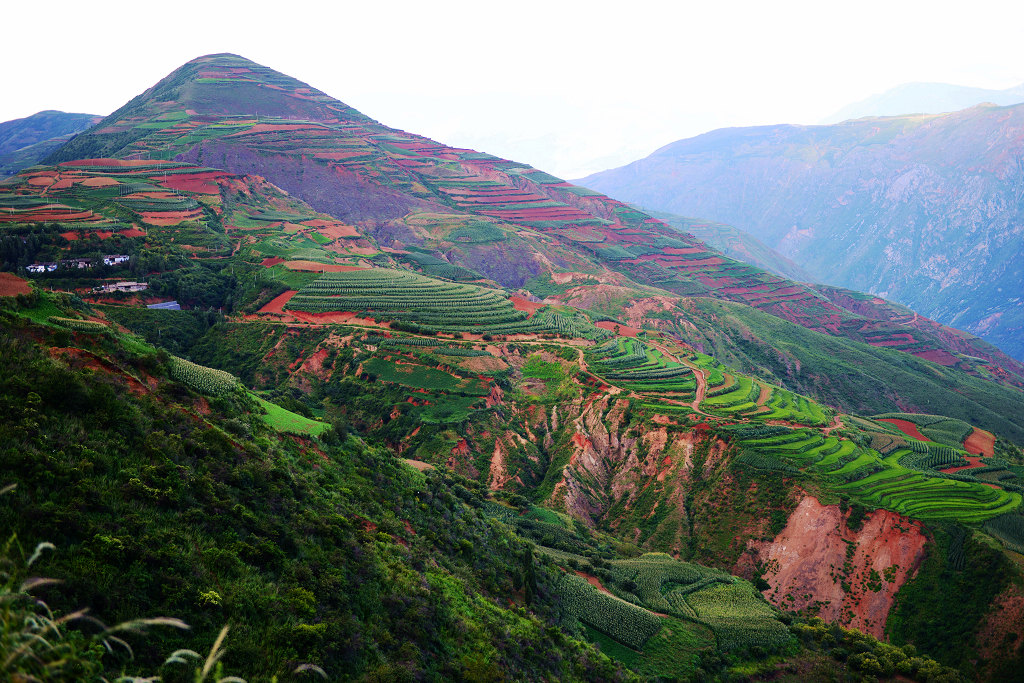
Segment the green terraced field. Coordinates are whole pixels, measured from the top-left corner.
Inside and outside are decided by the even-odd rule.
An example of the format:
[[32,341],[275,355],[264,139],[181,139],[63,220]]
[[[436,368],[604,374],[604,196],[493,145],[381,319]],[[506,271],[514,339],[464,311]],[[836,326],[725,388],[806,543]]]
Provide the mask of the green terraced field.
[[508,334],[553,332],[598,339],[609,337],[611,333],[596,327],[581,315],[540,311],[531,316],[523,311],[516,310],[511,302],[499,291],[473,285],[453,283],[407,272],[387,269],[370,269],[358,271],[328,273],[302,288],[289,302],[286,309],[314,312],[337,311],[359,312],[367,316],[412,323],[421,331],[472,332],[501,335]]
[[[928,449],[936,445],[912,441],[918,452],[908,448],[898,449],[884,456],[872,449],[859,446],[852,440],[835,436],[824,437],[815,430],[763,426],[731,429],[744,451],[742,462],[754,467],[784,471],[787,464],[797,467],[812,466],[809,470],[823,475],[825,484],[872,507],[881,507],[921,519],[958,521],[968,523],[981,522],[1018,508],[1022,499],[1019,493],[985,485],[964,472],[955,479],[932,470],[923,470],[921,463],[936,462],[940,464],[960,456],[947,446],[937,446],[951,453],[940,456],[930,455]],[[915,468],[904,466],[909,461],[916,464]]]
[[668,395],[675,399],[692,400],[695,394],[696,382],[691,369],[683,364],[669,359],[660,351],[635,338],[617,338],[600,345],[588,353],[588,367],[609,382],[639,393]]

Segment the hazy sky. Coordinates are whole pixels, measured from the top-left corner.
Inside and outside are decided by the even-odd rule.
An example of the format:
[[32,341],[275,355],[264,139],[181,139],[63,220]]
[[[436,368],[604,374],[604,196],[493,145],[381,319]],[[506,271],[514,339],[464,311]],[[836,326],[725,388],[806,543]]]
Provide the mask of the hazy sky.
[[512,2],[374,1],[315,3],[281,0],[273,2],[68,2],[62,0],[0,8],[4,39],[0,122],[46,109],[107,114],[189,59],[212,52],[233,52],[303,80],[388,125],[528,163],[567,178],[626,163],[672,141],[722,126],[817,122],[845,105],[905,82],[934,81],[1001,89],[1024,82],[1024,4],[1007,0],[808,2],[595,2],[521,0]]

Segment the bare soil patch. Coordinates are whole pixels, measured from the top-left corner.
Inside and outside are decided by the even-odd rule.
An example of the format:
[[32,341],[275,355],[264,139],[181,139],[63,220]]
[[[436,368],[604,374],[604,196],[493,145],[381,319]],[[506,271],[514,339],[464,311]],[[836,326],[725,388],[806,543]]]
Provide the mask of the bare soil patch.
[[601,321],[594,324],[598,327],[613,332],[614,332],[620,336],[625,337],[630,337],[635,338],[640,331],[638,328],[620,324],[612,321]]
[[995,436],[990,432],[974,427],[972,433],[964,440],[964,447],[969,453],[990,457],[994,457],[994,450]]
[[22,279],[12,273],[0,272],[0,296],[8,297],[31,293],[31,288],[27,280]]
[[284,313],[283,307],[297,292],[297,290],[288,290],[275,298],[261,308],[258,312],[261,313]]
[[528,312],[532,315],[536,311],[543,307],[545,304],[533,302],[517,294],[513,294],[510,298],[510,300],[516,310]]

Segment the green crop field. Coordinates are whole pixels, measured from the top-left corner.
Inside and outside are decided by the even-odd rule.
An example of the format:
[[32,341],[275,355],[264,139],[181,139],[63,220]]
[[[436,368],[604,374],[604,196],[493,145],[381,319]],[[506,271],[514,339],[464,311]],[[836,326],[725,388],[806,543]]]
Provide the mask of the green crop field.
[[432,391],[442,391],[459,393],[474,396],[485,396],[490,392],[487,384],[477,379],[467,379],[439,370],[405,360],[390,360],[385,358],[375,357],[363,363],[363,370],[375,376],[380,380]]
[[598,590],[589,584],[586,580],[575,575],[565,574],[557,587],[565,610],[586,624],[609,636],[615,640],[635,650],[642,650],[644,645],[661,627],[661,619],[650,611]]
[[200,365],[176,356],[171,356],[169,365],[171,373],[174,378],[187,384],[201,393],[213,396],[225,395],[242,388],[237,378],[229,373]]
[[698,617],[710,625],[717,637],[719,647],[726,651],[743,651],[757,646],[769,652],[791,641],[792,637],[784,624],[779,621],[773,608],[765,602],[750,583],[737,581],[732,583],[714,583],[701,590],[688,594],[686,599]]

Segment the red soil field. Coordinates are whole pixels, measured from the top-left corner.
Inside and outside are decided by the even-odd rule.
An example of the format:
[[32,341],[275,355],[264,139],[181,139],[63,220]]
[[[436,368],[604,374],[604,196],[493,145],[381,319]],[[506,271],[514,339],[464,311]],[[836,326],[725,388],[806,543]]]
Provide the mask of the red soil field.
[[881,422],[886,422],[894,425],[905,434],[914,438],[924,441],[931,441],[920,432],[916,424],[913,423],[906,420],[891,418],[877,420]]
[[956,365],[959,361],[957,358],[948,352],[943,350],[934,349],[920,352],[913,352],[912,355],[938,364],[944,366],[951,366]]
[[684,248],[666,247],[662,249],[664,253],[672,255],[681,255],[703,253],[707,251],[704,247],[690,247]]
[[367,152],[366,150],[358,149],[357,150],[347,151],[316,152],[313,156],[314,158],[327,160],[330,161],[344,161],[353,158],[365,156]]
[[510,296],[510,300],[516,310],[525,311],[531,314],[543,307],[543,304],[530,301],[517,294]]
[[995,438],[993,434],[987,431],[974,427],[972,433],[964,440],[964,447],[969,453],[990,457],[994,457],[994,446]]
[[111,186],[120,184],[118,181],[112,178],[99,176],[100,177],[90,177],[80,181],[80,184],[89,187],[100,187]]
[[301,311],[288,311],[286,314],[291,316],[300,321],[318,324],[345,323],[367,326],[388,328],[388,322],[378,323],[372,319],[368,319],[359,317],[353,312],[330,312],[312,313]]
[[165,226],[176,225],[187,220],[196,220],[202,217],[202,213],[198,210],[171,212],[173,211],[159,212],[140,212],[145,221],[154,225]]
[[195,175],[183,175],[169,176],[161,182],[162,186],[180,191],[201,194],[207,194],[214,195],[219,194],[219,188],[214,180],[215,174],[197,174]]
[[635,338],[640,331],[638,328],[632,327],[605,320],[595,323],[595,326],[607,330],[615,332],[615,328],[618,327],[618,336],[631,337]]
[[278,132],[283,131],[294,132],[315,130],[316,131],[322,131],[325,129],[321,126],[312,124],[298,124],[294,125],[282,124],[257,124],[246,130],[227,136],[229,138],[265,132]]
[[75,212],[61,211],[40,211],[24,212],[12,215],[4,213],[0,213],[0,222],[18,222],[73,221],[80,222],[97,220],[97,216],[88,210]]
[[953,473],[965,470],[967,470],[984,466],[980,457],[967,457],[966,459],[970,464],[965,466],[961,466],[943,469],[939,470],[945,473]]
[[283,308],[286,303],[297,293],[297,290],[288,290],[275,298],[261,308],[258,312],[261,313],[284,313]]
[[263,260],[260,264],[266,267],[271,267],[277,264],[282,263],[285,261],[283,258],[277,257],[268,257]]
[[[147,236],[145,232],[136,228],[130,228],[130,229],[117,232],[120,237],[142,237]],[[116,234],[110,231],[92,231],[86,233],[86,237],[98,237],[101,239],[106,239]],[[79,239],[79,231],[69,231],[60,234],[68,241],[75,241]]]
[[31,293],[31,288],[28,282],[12,273],[0,272],[0,296],[7,297]]
[[323,227],[316,231],[327,238],[334,239],[352,237],[358,237],[359,233],[354,226],[340,224],[336,224],[328,227]]
[[612,593],[605,587],[603,585],[599,578],[593,575],[577,570],[573,570],[576,575],[584,579],[594,587],[600,591],[607,594],[612,595]]

